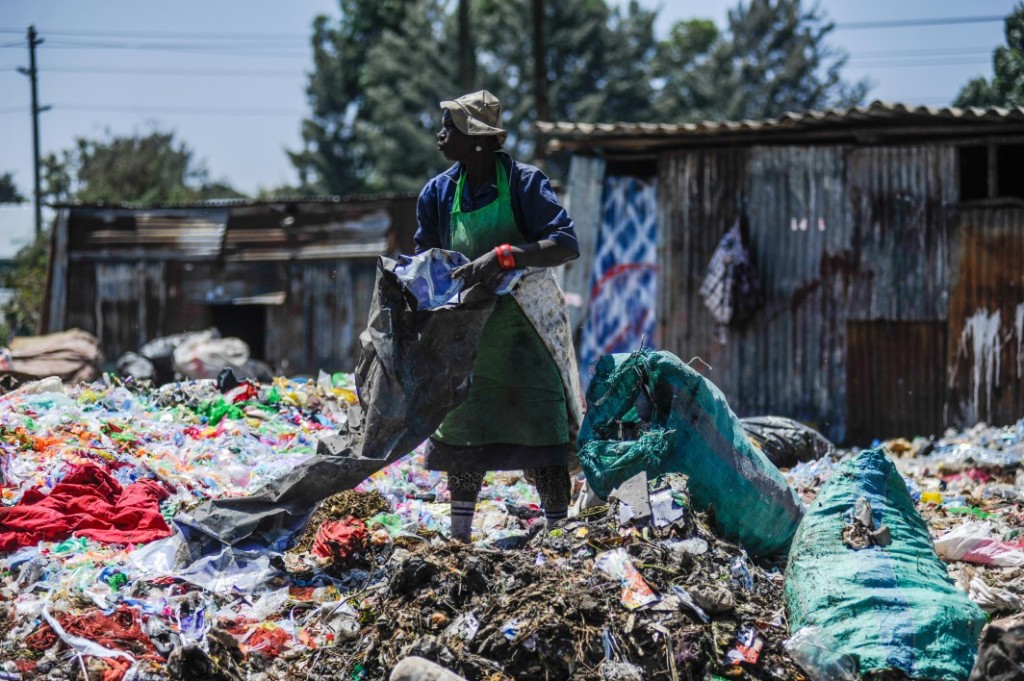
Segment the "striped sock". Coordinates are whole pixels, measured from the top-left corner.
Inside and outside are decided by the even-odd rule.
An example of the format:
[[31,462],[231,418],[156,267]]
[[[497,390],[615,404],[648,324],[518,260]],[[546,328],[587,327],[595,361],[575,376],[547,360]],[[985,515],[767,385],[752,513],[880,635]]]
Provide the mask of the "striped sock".
[[462,541],[470,541],[472,526],[472,522],[475,509],[475,502],[469,501],[461,501],[451,500],[451,536],[455,539]]
[[567,516],[568,510],[567,506],[564,506],[559,509],[551,509],[545,508],[545,517],[548,527],[551,528],[557,521],[564,520]]

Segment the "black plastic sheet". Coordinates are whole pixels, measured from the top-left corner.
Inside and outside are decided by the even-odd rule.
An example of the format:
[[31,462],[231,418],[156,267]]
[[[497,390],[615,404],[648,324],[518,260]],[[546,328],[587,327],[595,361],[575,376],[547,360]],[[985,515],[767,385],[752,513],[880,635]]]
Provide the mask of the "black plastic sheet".
[[815,460],[833,452],[835,446],[817,431],[793,419],[775,416],[760,416],[741,419],[742,425],[748,436],[777,467],[791,467],[801,462]]
[[298,531],[319,502],[336,493],[350,489],[392,461],[408,453],[434,432],[450,411],[466,400],[480,334],[495,305],[495,294],[484,285],[474,286],[465,292],[458,303],[431,310],[418,310],[414,299],[393,274],[396,261],[381,256],[367,329],[360,335],[361,353],[355,374],[360,406],[349,411],[349,424],[336,435],[320,440],[317,453],[284,477],[252,496],[208,501],[193,511],[191,518],[175,520],[191,529],[189,542],[205,554],[206,548],[191,538],[198,532],[227,544],[243,542],[267,545],[279,543],[283,534]]

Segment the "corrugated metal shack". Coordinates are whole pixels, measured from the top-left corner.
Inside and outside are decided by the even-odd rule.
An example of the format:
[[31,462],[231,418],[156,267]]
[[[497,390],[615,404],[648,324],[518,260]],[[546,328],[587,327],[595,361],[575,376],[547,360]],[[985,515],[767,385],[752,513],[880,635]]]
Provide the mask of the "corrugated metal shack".
[[260,201],[228,200],[188,204],[141,207],[126,205],[59,205],[52,236],[51,262],[43,324],[44,333],[77,327],[97,335],[107,359],[114,359],[154,338],[216,326],[224,336],[238,336],[250,345],[252,356],[289,375],[353,369],[358,356],[358,335],[364,328],[372,295],[377,255],[393,251],[411,252],[415,221],[415,195],[381,196]]
[[[568,200],[582,232],[596,219],[602,179],[617,175],[649,176],[657,191],[658,253],[656,344],[687,360],[698,356],[714,369],[692,363],[720,386],[738,414],[783,414],[815,424],[836,440],[862,445],[877,437],[926,435],[980,421],[1009,425],[1024,414],[1024,109],[936,109],[876,103],[864,107],[787,115],[778,119],[677,125],[540,123],[552,147],[573,153]],[[711,257],[725,230],[740,219],[766,291],[766,302],[750,321],[721,334],[698,292]],[[586,292],[587,271],[566,274],[566,289]]]

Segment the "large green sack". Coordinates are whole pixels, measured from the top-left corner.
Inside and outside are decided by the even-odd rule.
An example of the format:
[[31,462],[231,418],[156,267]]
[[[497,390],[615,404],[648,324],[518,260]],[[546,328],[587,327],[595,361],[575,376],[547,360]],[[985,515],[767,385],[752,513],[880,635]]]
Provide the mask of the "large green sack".
[[[838,648],[832,652],[854,658],[861,674],[895,669],[914,679],[966,680],[976,655],[978,637],[986,615],[949,581],[945,566],[936,555],[926,524],[917,511],[904,482],[881,448],[864,452],[843,464],[822,488],[800,526],[792,546],[785,577],[785,589],[792,632],[808,626],[820,627]],[[875,527],[886,526],[890,529],[891,543],[858,549],[848,547],[842,536],[860,498],[867,499]]]
[[786,552],[805,508],[776,467],[750,442],[739,419],[731,410],[719,388],[668,351],[646,351],[608,355],[600,359],[587,393],[588,408],[579,436],[579,459],[592,489],[604,498],[617,486],[642,470],[653,476],[678,472],[688,475],[692,503],[701,511],[713,506],[716,523],[724,537],[739,541],[753,556]]

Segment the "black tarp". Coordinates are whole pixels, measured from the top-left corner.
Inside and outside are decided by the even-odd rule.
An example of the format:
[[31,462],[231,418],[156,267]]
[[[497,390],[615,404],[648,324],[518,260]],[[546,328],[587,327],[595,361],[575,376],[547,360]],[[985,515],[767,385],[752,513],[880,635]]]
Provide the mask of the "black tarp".
[[190,544],[209,543],[191,540],[198,533],[230,545],[246,540],[264,545],[278,543],[283,534],[298,531],[321,500],[356,485],[392,461],[408,453],[434,432],[449,412],[464,401],[468,393],[472,365],[476,355],[480,334],[495,305],[495,294],[482,284],[466,290],[458,303],[431,310],[417,310],[415,300],[393,273],[397,262],[381,256],[367,329],[360,335],[361,353],[355,376],[360,405],[349,410],[349,423],[336,435],[320,440],[317,454],[253,496],[206,501],[188,517],[175,520],[189,529]]
[[800,462],[811,461],[833,453],[834,445],[820,433],[812,428],[792,419],[778,416],[759,416],[739,419],[748,436],[777,467],[791,467]]

